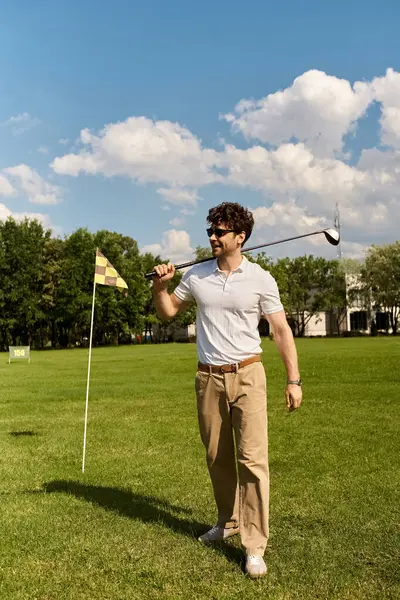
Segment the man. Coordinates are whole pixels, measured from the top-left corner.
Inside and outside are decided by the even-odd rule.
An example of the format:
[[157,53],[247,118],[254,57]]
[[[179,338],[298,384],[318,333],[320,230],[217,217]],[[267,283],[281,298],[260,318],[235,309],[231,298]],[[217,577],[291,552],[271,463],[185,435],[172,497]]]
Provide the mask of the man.
[[262,316],[267,319],[274,333],[274,339],[287,370],[286,403],[289,410],[296,410],[302,401],[301,383],[294,340],[281,303],[276,282],[270,274],[241,254],[242,246],[250,237],[254,223],[252,213],[237,203],[223,203],[210,210],[207,219],[210,226],[207,231],[215,260],[193,266],[184,276],[172,295],[167,292],[168,283],[174,274],[174,267],[171,263],[155,266],[154,294],[157,311],[160,318],[167,320],[184,310],[194,301],[197,306],[196,332],[199,363],[195,383],[200,434],[206,449],[208,467],[218,511],[218,523],[198,539],[204,543],[223,540],[240,532],[242,545],[246,552],[246,571],[252,578],[264,576],[267,570],[263,557],[269,534],[269,479],[265,372],[261,360],[261,351],[258,324]]

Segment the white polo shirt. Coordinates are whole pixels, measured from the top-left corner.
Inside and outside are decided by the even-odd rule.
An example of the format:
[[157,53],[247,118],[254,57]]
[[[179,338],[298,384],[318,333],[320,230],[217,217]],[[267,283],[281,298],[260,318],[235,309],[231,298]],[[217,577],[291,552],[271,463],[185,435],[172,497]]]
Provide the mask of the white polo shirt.
[[175,296],[183,301],[195,301],[197,306],[196,330],[198,358],[201,363],[218,365],[236,363],[262,352],[258,326],[262,314],[271,314],[283,310],[276,281],[269,272],[264,270],[258,265],[249,261],[243,256],[241,265],[233,271],[228,276],[218,268],[217,259],[194,266],[184,274],[181,281],[174,291]]

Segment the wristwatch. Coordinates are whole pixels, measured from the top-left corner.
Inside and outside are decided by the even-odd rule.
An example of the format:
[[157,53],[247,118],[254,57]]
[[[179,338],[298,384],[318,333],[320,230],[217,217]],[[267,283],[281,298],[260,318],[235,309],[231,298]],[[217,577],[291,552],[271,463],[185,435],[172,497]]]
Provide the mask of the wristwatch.
[[296,380],[289,380],[287,381],[287,385],[291,384],[292,385],[297,385],[301,387],[302,385],[302,380],[300,379]]

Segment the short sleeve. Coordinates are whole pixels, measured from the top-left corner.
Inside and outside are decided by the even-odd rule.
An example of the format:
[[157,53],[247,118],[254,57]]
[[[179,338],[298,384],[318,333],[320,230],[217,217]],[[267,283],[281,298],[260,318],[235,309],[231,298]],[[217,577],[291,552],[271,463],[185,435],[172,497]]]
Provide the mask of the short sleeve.
[[186,302],[190,302],[194,300],[194,299],[191,293],[190,284],[190,269],[183,276],[180,282],[173,292],[177,298],[181,300]]
[[262,287],[260,301],[261,309],[263,314],[270,314],[278,312],[283,310],[283,306],[280,299],[280,296],[277,284],[275,280],[269,272],[264,271],[262,281]]

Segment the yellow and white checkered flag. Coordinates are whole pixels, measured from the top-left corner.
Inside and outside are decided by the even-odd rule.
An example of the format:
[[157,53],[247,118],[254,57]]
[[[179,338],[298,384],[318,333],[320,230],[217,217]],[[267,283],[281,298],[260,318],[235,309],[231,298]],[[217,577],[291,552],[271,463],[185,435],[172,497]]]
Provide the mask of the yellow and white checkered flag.
[[99,249],[96,249],[95,278],[94,279],[95,283],[98,284],[112,286],[116,287],[122,292],[129,287],[105,256],[101,253]]
[[82,466],[82,473],[84,473],[85,468],[86,446],[87,432],[88,410],[90,375],[91,359],[93,332],[96,284],[117,287],[122,293],[127,294],[126,289],[127,291],[128,286],[105,256],[101,253],[99,249],[96,249],[95,273],[94,277],[93,294],[91,320],[90,333],[87,382],[86,397],[84,431],[83,447]]

